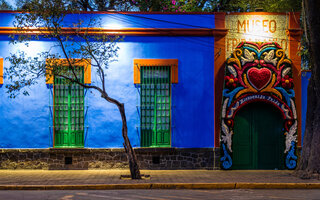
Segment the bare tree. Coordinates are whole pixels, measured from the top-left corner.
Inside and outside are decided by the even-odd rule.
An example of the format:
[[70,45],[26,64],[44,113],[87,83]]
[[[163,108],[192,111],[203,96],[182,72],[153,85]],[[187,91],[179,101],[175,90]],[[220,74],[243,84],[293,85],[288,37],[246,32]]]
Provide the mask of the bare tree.
[[[114,36],[106,35],[100,31],[101,29],[95,28],[100,26],[98,19],[89,19],[85,22],[81,21],[74,23],[68,27],[62,25],[66,16],[74,11],[72,6],[63,0],[32,0],[24,4],[24,11],[15,17],[14,25],[17,29],[18,35],[12,36],[14,44],[20,42],[27,44],[32,40],[38,40],[42,38],[55,42],[55,44],[49,49],[59,48],[61,53],[53,53],[49,50],[45,52],[39,52],[38,57],[28,57],[25,52],[14,54],[7,58],[11,63],[10,67],[6,69],[6,74],[11,82],[6,87],[11,98],[13,98],[20,93],[28,95],[28,91],[26,87],[37,83],[42,76],[54,76],[61,77],[70,82],[75,83],[85,88],[92,89],[98,91],[103,99],[117,106],[121,116],[122,122],[122,135],[124,140],[123,144],[127,155],[132,179],[141,179],[140,172],[135,153],[130,143],[128,136],[128,131],[124,104],[113,98],[108,95],[106,85],[106,70],[110,62],[116,59],[118,50],[117,43],[121,38]],[[89,62],[91,60],[91,64],[98,75],[101,86],[95,85],[86,85],[81,82],[76,72],[77,66],[77,62]],[[67,69],[63,69],[56,67],[60,64],[54,61],[58,58],[65,58]],[[50,66],[46,65],[46,60],[50,60]],[[71,74],[66,73],[66,70],[71,73]]]

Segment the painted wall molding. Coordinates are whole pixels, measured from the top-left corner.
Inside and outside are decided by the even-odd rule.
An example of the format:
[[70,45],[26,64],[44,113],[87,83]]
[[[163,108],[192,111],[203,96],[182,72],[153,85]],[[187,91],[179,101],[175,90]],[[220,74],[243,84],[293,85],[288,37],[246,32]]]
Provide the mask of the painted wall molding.
[[3,69],[4,71],[3,66],[3,58],[0,58],[0,89],[2,87],[3,83]]
[[143,66],[149,67],[156,66],[170,66],[171,70],[171,83],[178,83],[178,59],[134,59],[134,84],[139,84],[141,83],[140,74],[140,67]]
[[[46,84],[53,84],[54,82],[54,76],[52,73],[53,68],[56,66],[68,66],[69,64],[67,60],[68,59],[47,59],[46,62]],[[74,66],[79,66],[84,67],[84,83],[87,84],[91,84],[91,60],[89,59],[70,59],[70,60]]]
[[[228,30],[223,28],[124,28],[116,29],[94,28],[84,28],[79,31],[79,29],[71,28],[62,28],[62,34],[71,35],[77,35],[85,33],[91,35],[102,35],[109,34],[107,35],[136,36],[221,36],[227,34]],[[5,35],[11,34],[26,35],[46,35],[50,33],[46,28],[24,28],[23,30],[19,30],[14,27],[0,27],[0,34]]]

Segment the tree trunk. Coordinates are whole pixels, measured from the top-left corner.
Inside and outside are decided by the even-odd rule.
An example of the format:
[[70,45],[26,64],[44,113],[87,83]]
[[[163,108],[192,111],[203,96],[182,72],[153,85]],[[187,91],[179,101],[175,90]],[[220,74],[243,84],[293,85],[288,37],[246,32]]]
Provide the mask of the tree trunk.
[[127,128],[127,124],[124,105],[122,102],[120,105],[117,104],[119,110],[121,115],[122,121],[122,133],[124,141],[124,146],[127,156],[129,162],[129,166],[132,180],[133,179],[141,179],[140,171],[139,166],[137,162],[137,158],[135,153],[131,145],[127,132],[128,132]]
[[123,146],[124,144],[125,151],[129,162],[129,166],[132,180],[133,179],[141,179],[140,169],[138,164],[136,155],[131,145],[130,141],[128,137],[128,131],[126,117],[124,104],[108,96],[107,93],[98,88],[95,87],[97,90],[101,92],[101,97],[108,101],[109,102],[114,104],[117,106],[121,116],[122,122],[122,134],[124,141]]
[[306,118],[306,128],[304,137],[304,141],[300,161],[297,170],[298,175],[304,178],[319,177],[320,171],[320,157],[319,159],[320,151],[320,78],[320,55],[320,36],[319,32],[320,28],[320,3],[316,0],[305,0],[305,4],[308,26],[310,34],[310,46],[309,44],[311,66],[312,66],[311,72],[312,74],[309,82],[308,89],[307,115]]

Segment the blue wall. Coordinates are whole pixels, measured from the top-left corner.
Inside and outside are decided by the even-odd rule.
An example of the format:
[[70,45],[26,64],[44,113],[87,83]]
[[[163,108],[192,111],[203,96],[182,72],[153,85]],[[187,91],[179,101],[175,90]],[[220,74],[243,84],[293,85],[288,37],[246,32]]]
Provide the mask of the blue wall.
[[302,115],[301,120],[302,127],[301,125],[302,133],[302,143],[301,143],[303,146],[303,140],[305,131],[306,121],[307,103],[307,89],[310,77],[311,77],[311,72],[302,72],[301,75],[301,89],[302,91],[301,98],[302,96],[301,117]]
[[[45,79],[43,78],[39,80],[39,84],[33,86],[29,88],[30,96],[26,97],[21,95],[14,99],[9,99],[6,92],[5,83],[9,80],[4,77],[4,87],[0,88],[0,148],[46,148],[51,146],[52,141],[51,136],[49,133],[49,116],[50,118],[49,109],[49,90],[46,89],[45,83]],[[30,43],[30,49],[23,45],[9,45],[7,36],[2,35],[0,38],[0,57],[5,58],[18,50],[25,51],[31,56],[36,56],[35,48],[40,51],[45,49],[46,42],[39,41]],[[8,62],[4,60],[4,71],[8,65],[9,66]]]
[[[140,147],[139,132],[138,128],[140,124],[137,109],[139,98],[138,90],[133,83],[133,60],[137,58],[168,59],[173,58],[179,60],[179,83],[172,86],[172,147],[213,147],[214,141],[214,105],[213,101],[214,97],[213,79],[214,69],[214,37],[139,37],[127,36],[119,45],[120,49],[118,61],[111,64],[107,71],[107,88],[108,94],[124,103],[127,115],[129,136],[134,147]],[[45,148],[52,147],[52,133],[49,128],[52,124],[49,105],[53,104],[51,90],[46,87],[44,78],[30,88],[30,96],[20,96],[15,99],[8,99],[5,87],[0,88],[0,148]],[[122,147],[123,140],[121,134],[121,120],[120,115],[116,107],[102,99],[97,92],[88,90],[86,97],[88,108],[86,122],[89,127],[86,133],[85,147],[99,148]],[[102,15],[104,20],[109,22],[113,20],[124,27],[140,27],[149,28],[153,27],[170,28],[184,27],[185,28],[214,27],[214,15],[135,15],[140,17],[113,14],[113,15]],[[23,51],[32,56],[41,51],[48,50],[54,43],[47,41],[30,41],[30,48],[22,45],[9,45],[7,36],[0,36],[0,57],[6,57],[18,50]],[[0,13],[0,17],[5,17],[0,26],[10,26],[11,14]],[[92,69],[92,85],[99,85],[96,75]],[[6,60],[3,66],[7,67],[9,64]],[[150,16],[157,20],[149,20]],[[52,50],[59,52],[58,48]],[[170,23],[164,22],[171,19]]]
[[[179,60],[179,83],[172,86],[172,147],[213,147],[213,132],[213,55],[213,38],[181,37],[126,37],[124,41],[120,45],[120,50],[119,61],[111,65],[107,72],[108,76],[107,87],[109,91],[109,95],[116,98],[125,103],[128,122],[129,135],[133,146],[140,146],[138,125],[140,125],[137,109],[138,102],[140,102],[138,92],[133,83],[133,60],[136,58],[160,58],[167,59],[174,58]],[[121,128],[121,119],[115,107],[106,103],[97,93],[89,94],[89,131],[86,146],[91,147],[103,147],[107,144],[111,147],[122,147]],[[208,44],[212,44],[212,47],[207,47],[196,43],[198,39],[204,40]],[[102,123],[96,123],[97,120]]]

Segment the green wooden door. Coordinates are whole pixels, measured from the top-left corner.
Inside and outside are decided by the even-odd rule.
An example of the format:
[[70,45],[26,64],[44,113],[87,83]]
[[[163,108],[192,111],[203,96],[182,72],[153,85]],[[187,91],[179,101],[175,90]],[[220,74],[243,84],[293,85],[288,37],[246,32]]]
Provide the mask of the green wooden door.
[[233,151],[233,169],[284,169],[284,137],[282,129],[283,125],[283,120],[281,114],[277,109],[270,105],[265,103],[252,103],[242,108],[236,115],[234,122],[234,128],[233,143],[232,147]]
[[141,70],[141,94],[140,98],[141,114],[141,147],[170,147],[171,129],[171,95],[170,66],[148,66],[146,67],[142,66],[140,70]]
[[[66,80],[66,79],[59,77],[55,77],[54,80],[54,120],[54,125],[55,133],[54,142],[54,147],[59,148],[79,148],[84,147],[84,89],[79,85]],[[83,82],[83,68],[78,68],[77,73],[80,81]]]
[[252,128],[253,115],[249,112],[251,111],[245,107],[237,113],[234,122],[234,131],[232,144],[233,154],[233,169],[253,169],[257,167],[256,158],[257,160],[256,150],[257,146],[256,145],[257,141],[256,135],[252,134],[253,131]]

